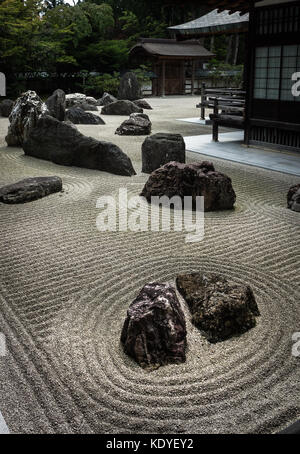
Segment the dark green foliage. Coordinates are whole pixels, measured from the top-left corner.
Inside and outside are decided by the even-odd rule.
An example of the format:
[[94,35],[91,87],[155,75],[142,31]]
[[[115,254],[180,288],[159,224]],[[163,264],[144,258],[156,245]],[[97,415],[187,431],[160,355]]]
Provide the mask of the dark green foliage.
[[[128,57],[130,49],[136,42],[139,37],[169,38],[167,27],[193,19],[206,12],[204,3],[198,1],[186,3],[180,0],[167,1],[153,0],[82,0],[71,5],[63,0],[0,0],[0,71],[5,73],[7,78],[8,94],[15,98],[22,90],[30,88],[35,89],[34,80],[38,80],[38,86],[45,90],[53,91],[51,80],[62,80],[66,75],[69,81],[63,88],[73,89],[82,79],[83,70],[87,72],[83,82],[84,90],[101,95],[103,90],[116,94],[118,79],[117,73],[122,73],[131,67]],[[231,62],[232,57],[231,46],[224,37],[215,37],[214,48],[217,60]],[[243,42],[240,46],[241,50],[237,63],[243,63]],[[211,48],[209,40],[205,46]],[[93,76],[87,73],[99,73]],[[140,74],[138,69],[139,78],[145,76]]]

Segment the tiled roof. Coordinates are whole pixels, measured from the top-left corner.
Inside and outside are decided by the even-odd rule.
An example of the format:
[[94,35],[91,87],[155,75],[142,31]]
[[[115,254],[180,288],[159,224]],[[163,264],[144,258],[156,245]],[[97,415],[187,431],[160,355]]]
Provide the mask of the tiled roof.
[[140,49],[144,50],[147,53],[152,55],[173,57],[212,57],[214,54],[209,51],[201,45],[199,43],[197,40],[190,40],[181,42],[171,39],[142,39],[139,43],[131,49],[131,53],[132,53]]
[[168,27],[169,30],[180,34],[201,34],[220,32],[228,30],[238,30],[246,27],[250,18],[248,13],[241,16],[239,12],[236,12],[230,15],[228,10],[218,13],[217,8],[211,12],[199,18],[186,23],[175,26]]

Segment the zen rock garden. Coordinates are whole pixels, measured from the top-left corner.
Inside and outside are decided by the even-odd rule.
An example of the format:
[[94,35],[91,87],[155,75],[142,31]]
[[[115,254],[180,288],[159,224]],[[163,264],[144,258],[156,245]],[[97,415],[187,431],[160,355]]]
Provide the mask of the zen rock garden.
[[[129,157],[116,145],[110,142],[95,139],[82,134],[75,125],[95,125],[100,128],[105,127],[105,121],[99,116],[98,107],[103,115],[113,115],[128,116],[116,130],[114,134],[128,136],[143,135],[147,136],[141,145],[142,173],[150,174],[140,194],[150,202],[153,196],[181,197],[192,196],[195,206],[196,196],[204,196],[204,211],[230,210],[234,208],[236,197],[230,176],[216,170],[213,163],[206,161],[187,164],[184,138],[179,134],[159,132],[151,136],[152,122],[143,109],[151,110],[151,106],[141,96],[135,77],[130,74],[124,75],[117,98],[105,92],[100,100],[78,93],[66,95],[58,88],[44,103],[34,91],[27,91],[15,101],[3,101],[0,105],[0,113],[9,118],[10,125],[5,139],[8,146],[19,146],[23,148],[25,155],[49,161],[64,166],[73,166],[99,170],[125,176],[134,176],[136,172]],[[225,341],[232,337],[241,335],[256,326],[256,319],[260,314],[252,289],[247,284],[238,284],[216,274],[198,272],[178,275],[176,279],[176,288],[168,283],[150,282],[145,285],[129,307],[121,335],[121,341],[125,353],[135,360],[141,367],[151,370],[170,363],[181,363],[186,361],[187,335],[185,316],[178,295],[185,301],[193,323],[209,343]],[[27,178],[0,188],[0,202],[7,204],[27,203],[63,190],[62,179],[56,176]],[[300,212],[300,183],[290,188],[287,198],[288,208]]]

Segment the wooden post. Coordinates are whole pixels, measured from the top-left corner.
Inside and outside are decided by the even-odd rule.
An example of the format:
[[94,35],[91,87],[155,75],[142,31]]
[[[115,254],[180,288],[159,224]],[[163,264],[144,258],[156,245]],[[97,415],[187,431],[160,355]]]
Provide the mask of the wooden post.
[[218,114],[218,100],[216,97],[214,100],[213,123],[213,129],[212,133],[213,139],[214,142],[218,142],[218,123],[216,119],[216,117]]
[[201,119],[205,120],[205,108],[203,104],[206,100],[205,89],[205,83],[202,83],[201,88]]
[[191,94],[194,95],[194,91],[195,79],[195,60],[192,60],[192,70],[191,87]]
[[162,63],[162,87],[161,89],[162,97],[165,97],[165,60],[163,60]]
[[185,89],[186,77],[185,65],[185,61],[183,60],[181,63],[181,85],[182,89],[181,91],[184,96],[186,93]]

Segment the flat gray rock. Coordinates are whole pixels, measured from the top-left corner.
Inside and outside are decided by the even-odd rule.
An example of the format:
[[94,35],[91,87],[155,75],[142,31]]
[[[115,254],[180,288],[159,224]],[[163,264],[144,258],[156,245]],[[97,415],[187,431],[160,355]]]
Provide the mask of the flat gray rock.
[[24,203],[39,199],[62,190],[62,181],[60,177],[54,176],[48,177],[38,177],[28,178],[20,181],[16,183],[10,184],[0,188],[0,202],[8,204],[13,204]]

